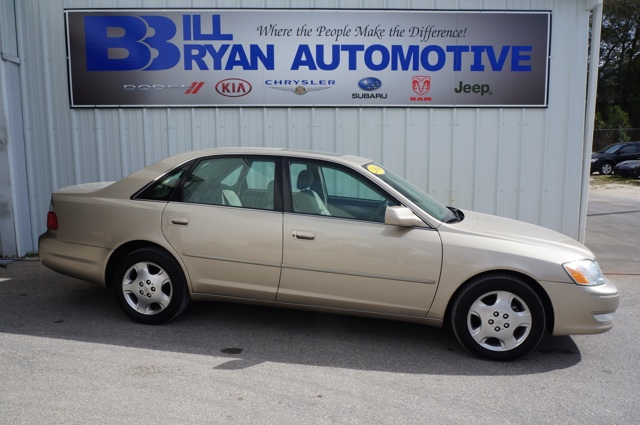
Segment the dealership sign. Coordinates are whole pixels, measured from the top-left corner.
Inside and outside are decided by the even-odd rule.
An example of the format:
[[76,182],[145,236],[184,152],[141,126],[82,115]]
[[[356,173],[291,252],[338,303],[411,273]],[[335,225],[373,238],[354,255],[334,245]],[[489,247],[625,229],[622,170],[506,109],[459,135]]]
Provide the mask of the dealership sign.
[[551,13],[547,12],[460,12],[376,10],[141,10],[66,10],[71,105],[75,107],[206,106],[329,106],[474,107],[547,106]]

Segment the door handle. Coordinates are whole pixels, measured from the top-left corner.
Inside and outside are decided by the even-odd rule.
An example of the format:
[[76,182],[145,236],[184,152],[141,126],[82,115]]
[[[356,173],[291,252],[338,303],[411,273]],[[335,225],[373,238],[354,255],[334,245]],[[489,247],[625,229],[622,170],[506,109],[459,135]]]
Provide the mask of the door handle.
[[181,217],[175,216],[170,218],[170,220],[172,224],[179,225],[187,226],[189,223],[189,219],[186,217]]
[[315,238],[315,233],[309,231],[293,230],[291,233],[291,237],[295,239],[308,240],[314,240]]

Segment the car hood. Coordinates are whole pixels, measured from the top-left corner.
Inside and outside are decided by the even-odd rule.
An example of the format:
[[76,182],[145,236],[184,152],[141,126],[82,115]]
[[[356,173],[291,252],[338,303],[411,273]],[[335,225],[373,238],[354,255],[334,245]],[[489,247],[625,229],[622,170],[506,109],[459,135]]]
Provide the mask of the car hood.
[[469,211],[463,211],[465,215],[464,221],[446,225],[451,231],[466,233],[470,235],[519,244],[529,245],[532,249],[537,248],[560,251],[571,257],[594,259],[594,254],[581,243],[561,233],[539,226],[524,222],[492,215]]
[[627,167],[631,168],[635,167],[640,166],[640,160],[627,160],[625,161],[621,162],[617,165],[616,169],[618,167]]
[[600,158],[609,157],[612,155],[607,153],[605,153],[595,152],[591,154],[591,158]]

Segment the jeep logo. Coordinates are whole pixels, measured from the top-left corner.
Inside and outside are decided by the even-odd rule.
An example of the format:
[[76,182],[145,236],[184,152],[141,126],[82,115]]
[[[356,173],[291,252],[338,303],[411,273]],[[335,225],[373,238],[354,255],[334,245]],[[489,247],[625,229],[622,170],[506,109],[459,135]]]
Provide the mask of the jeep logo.
[[491,95],[492,93],[490,90],[490,85],[486,84],[465,84],[461,81],[458,87],[454,88],[454,92],[459,93],[474,93],[478,94],[479,93],[482,97],[486,94]]

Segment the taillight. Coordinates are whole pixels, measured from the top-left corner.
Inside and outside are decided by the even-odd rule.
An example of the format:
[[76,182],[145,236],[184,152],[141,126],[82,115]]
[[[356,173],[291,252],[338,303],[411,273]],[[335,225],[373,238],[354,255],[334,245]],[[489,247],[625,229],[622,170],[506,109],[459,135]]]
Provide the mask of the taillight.
[[50,230],[58,230],[58,221],[56,213],[53,211],[49,211],[47,217],[47,229]]

